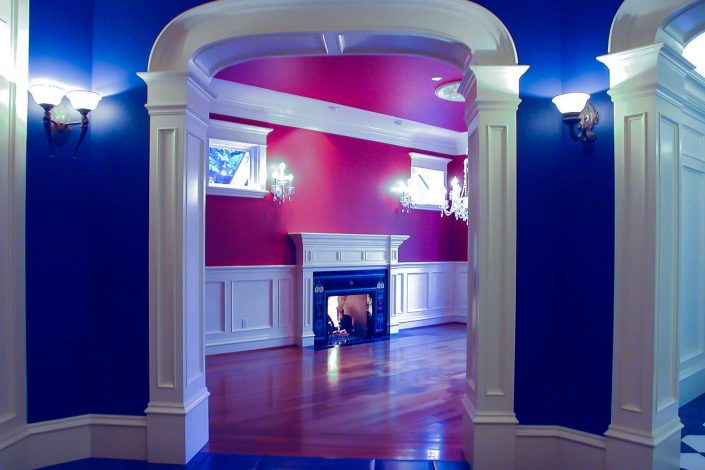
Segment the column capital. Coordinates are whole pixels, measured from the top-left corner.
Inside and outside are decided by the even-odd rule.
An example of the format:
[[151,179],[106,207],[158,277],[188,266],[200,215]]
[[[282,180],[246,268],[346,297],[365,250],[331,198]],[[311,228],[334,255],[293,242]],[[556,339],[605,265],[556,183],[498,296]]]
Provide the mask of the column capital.
[[465,98],[467,103],[465,117],[465,122],[469,125],[476,117],[480,110],[495,111],[516,111],[520,102],[519,95],[519,81],[521,77],[528,70],[529,66],[493,66],[471,65],[466,72],[460,86],[459,91]]
[[[607,66],[610,72],[610,95],[614,101],[649,96],[658,94],[667,99],[674,99],[677,95],[682,94],[685,77],[694,73],[695,67],[683,57],[681,53],[662,43],[658,43],[630,50],[596,57],[598,60]],[[680,102],[674,104],[680,107]]]
[[192,72],[144,72],[137,75],[147,84],[148,92],[148,100],[146,106],[151,115],[168,114],[181,114],[186,112],[187,108],[194,112],[207,122],[209,115],[211,103],[215,100],[215,95],[210,91],[206,78]]

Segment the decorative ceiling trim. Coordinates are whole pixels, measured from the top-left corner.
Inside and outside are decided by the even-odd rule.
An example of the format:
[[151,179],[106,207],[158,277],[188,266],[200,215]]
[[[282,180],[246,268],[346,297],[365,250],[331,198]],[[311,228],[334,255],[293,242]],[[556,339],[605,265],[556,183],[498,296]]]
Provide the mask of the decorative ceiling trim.
[[397,117],[300,96],[218,79],[213,79],[212,88],[216,96],[211,108],[212,113],[340,135],[399,146],[451,155],[467,155],[468,134]]

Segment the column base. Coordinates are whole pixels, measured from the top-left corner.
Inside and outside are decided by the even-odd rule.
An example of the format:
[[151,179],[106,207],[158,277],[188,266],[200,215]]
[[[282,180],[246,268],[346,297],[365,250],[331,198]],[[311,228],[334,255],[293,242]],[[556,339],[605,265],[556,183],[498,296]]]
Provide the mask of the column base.
[[147,453],[148,461],[154,463],[185,464],[209,441],[208,392],[205,388],[202,394],[189,405],[183,406],[168,404],[158,404],[150,403],[146,411],[147,417]]
[[680,448],[682,424],[678,418],[651,435],[645,435],[629,429],[611,426],[605,434],[606,440],[606,470],[678,470],[680,466]]
[[469,398],[467,396],[463,398],[464,409],[463,418],[463,451],[467,461],[473,470],[516,470],[516,432],[518,423],[514,414],[506,414],[501,413],[483,416],[477,413],[473,413]]

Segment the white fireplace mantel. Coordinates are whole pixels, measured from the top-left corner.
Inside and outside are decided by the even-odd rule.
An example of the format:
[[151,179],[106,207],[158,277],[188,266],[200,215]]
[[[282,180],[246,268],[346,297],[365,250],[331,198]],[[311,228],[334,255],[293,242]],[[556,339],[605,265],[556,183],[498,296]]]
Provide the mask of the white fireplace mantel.
[[362,266],[387,266],[397,264],[399,259],[399,247],[408,239],[409,235],[342,234],[325,233],[290,233],[289,236],[294,240],[296,247],[297,265],[306,268],[344,267],[351,268]]
[[[313,277],[315,271],[348,270],[378,268],[390,268],[399,262],[398,249],[410,235],[341,234],[333,233],[289,233],[296,246],[298,289],[296,297],[297,313],[297,331],[301,332],[299,344],[303,346],[312,346],[314,339],[312,323],[313,311]],[[398,323],[395,328],[398,332]]]

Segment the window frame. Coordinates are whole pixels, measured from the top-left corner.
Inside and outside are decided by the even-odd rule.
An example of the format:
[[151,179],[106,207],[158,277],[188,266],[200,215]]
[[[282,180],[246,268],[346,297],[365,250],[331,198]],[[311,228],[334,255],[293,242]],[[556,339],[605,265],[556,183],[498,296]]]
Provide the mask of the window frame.
[[[439,171],[443,171],[444,188],[447,189],[448,175],[448,164],[453,160],[450,158],[419,153],[417,152],[410,152],[409,155],[411,163],[410,166],[410,178],[414,167]],[[415,204],[414,209],[440,211],[440,204],[422,204],[414,201],[414,195],[412,191],[411,197]]]
[[[210,120],[208,134],[208,151],[211,146],[232,147],[238,149],[247,150],[250,154],[250,180],[256,183],[250,188],[236,188],[213,186],[206,180],[206,194],[233,197],[264,198],[268,193],[266,188],[267,178],[267,137],[274,129],[251,125],[218,120]],[[208,170],[206,161],[206,175]]]

